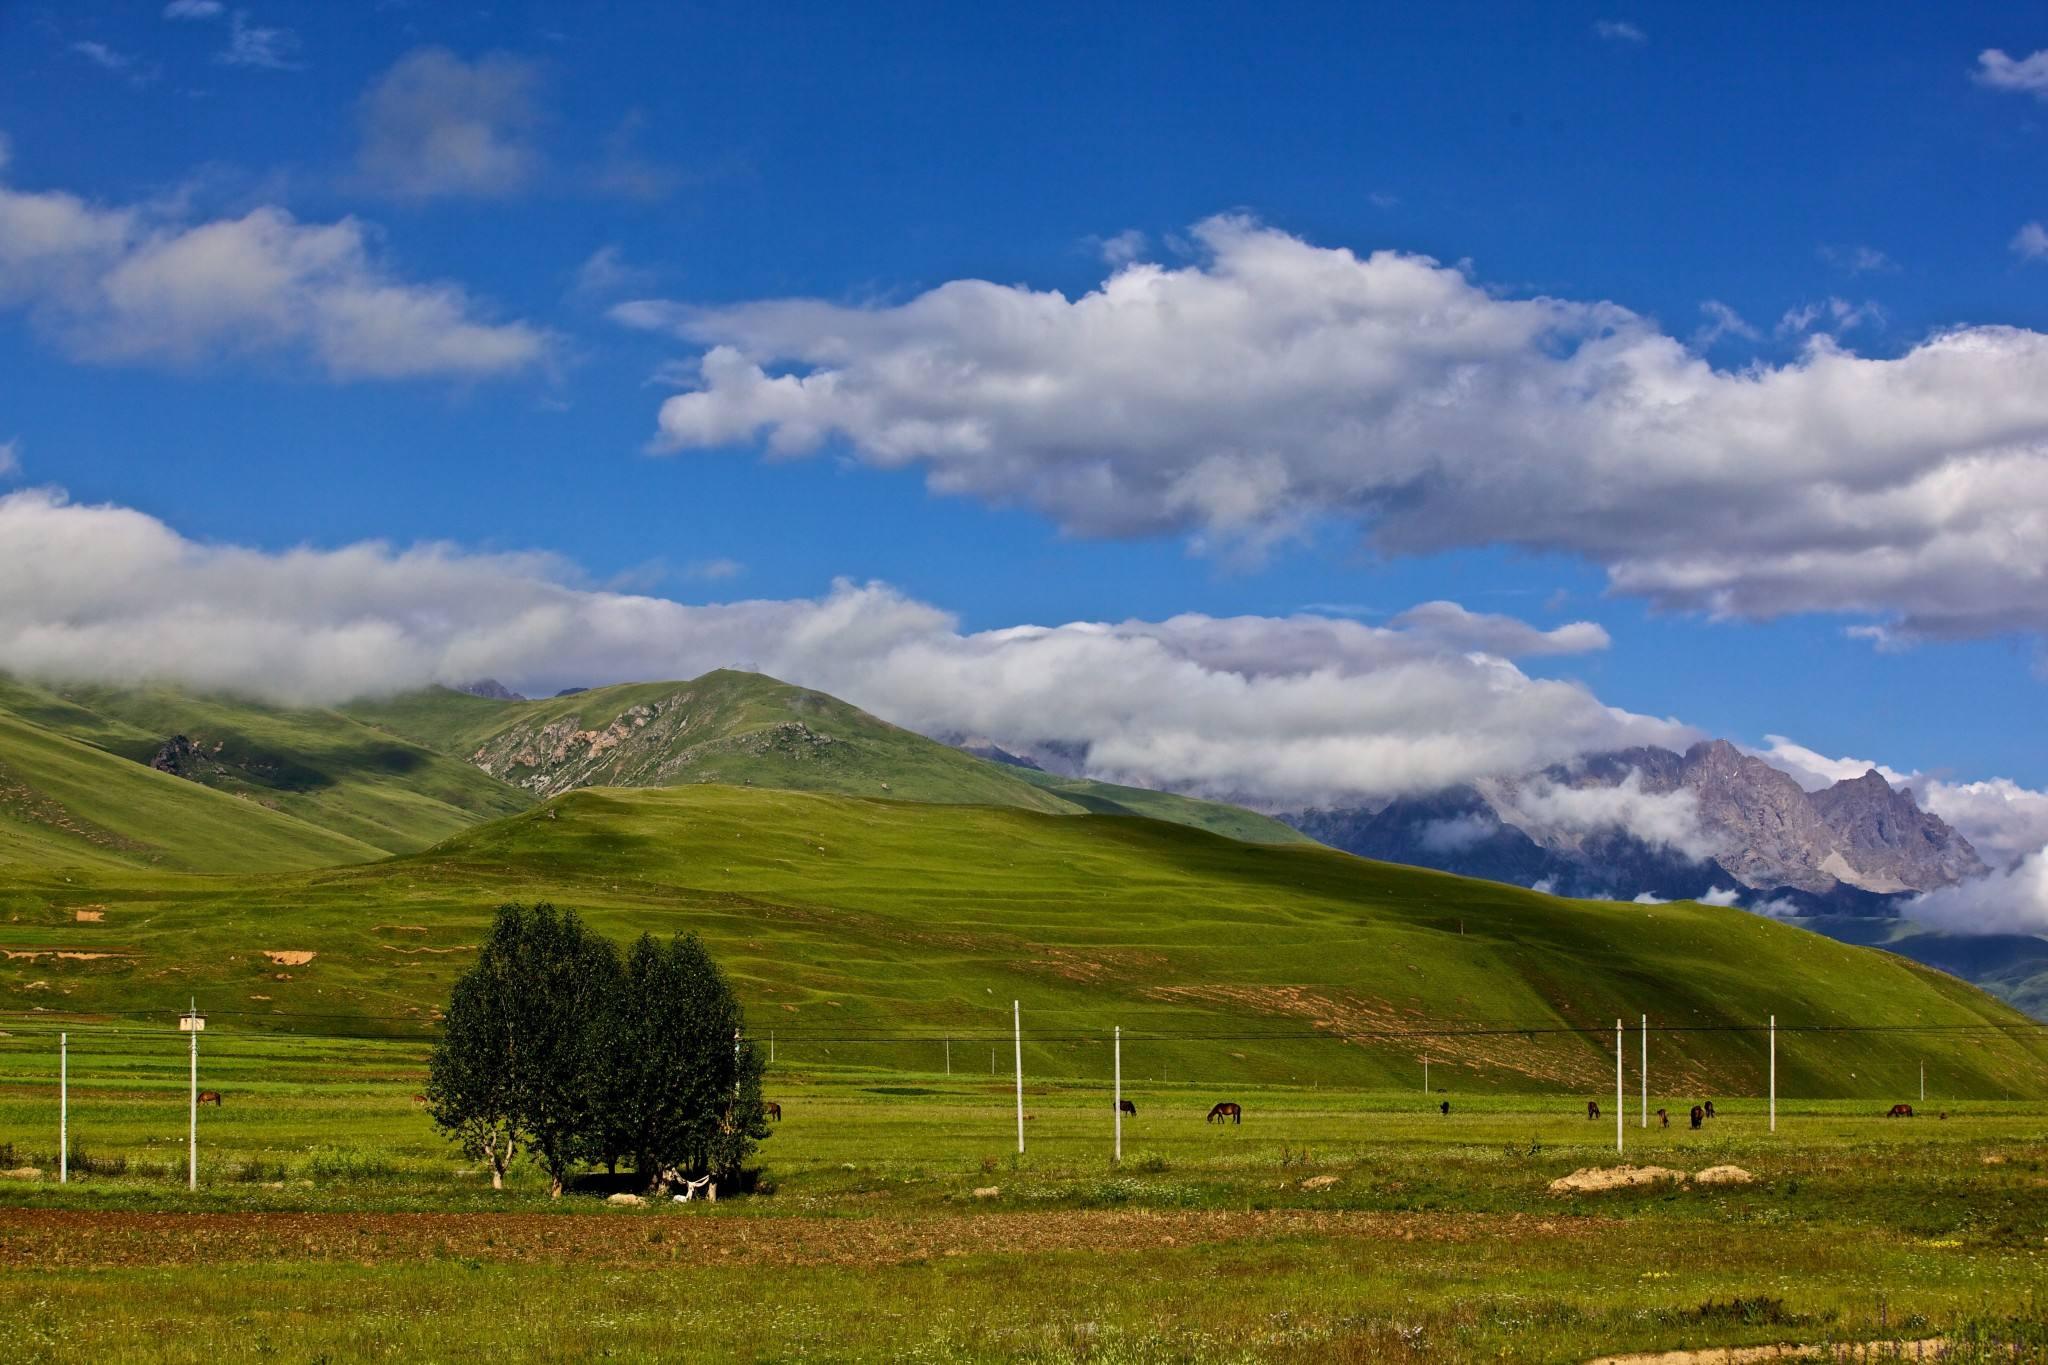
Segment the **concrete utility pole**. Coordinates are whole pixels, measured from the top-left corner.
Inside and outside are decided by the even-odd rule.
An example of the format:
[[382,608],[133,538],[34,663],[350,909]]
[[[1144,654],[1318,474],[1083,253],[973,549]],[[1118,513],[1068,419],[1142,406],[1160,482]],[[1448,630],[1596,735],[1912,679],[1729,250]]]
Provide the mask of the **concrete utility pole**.
[[1770,1016],[1769,1033],[1769,1130],[1775,1133],[1775,1098],[1776,1094],[1775,1081],[1775,1014]]
[[1021,1046],[1021,1003],[1013,1000],[1013,1021],[1015,1045],[1016,1106],[1018,1151],[1021,1155],[1025,1149]]
[[1924,1060],[1919,1063],[1919,1101],[1924,1104],[1926,1099],[1925,1084],[1925,1066]]
[[60,1033],[60,1183],[68,1183],[68,1033]]
[[1641,1045],[1640,1079],[1641,1087],[1640,1126],[1647,1130],[1647,1014],[1641,1017],[1640,1041]]
[[950,1077],[950,1037],[945,1038],[944,1064],[945,1074]]
[[1623,1070],[1623,1027],[1621,1018],[1617,1018],[1615,1027],[1616,1049],[1616,1106],[1617,1154],[1621,1153],[1623,1149],[1624,1095]]
[[1425,1056],[1423,1060],[1423,1068],[1424,1092],[1426,1095],[1430,1093],[1429,1076],[1429,1059]]
[[188,1015],[181,1020],[181,1025],[189,1036],[190,1076],[188,1107],[188,1191],[196,1191],[197,1147],[197,1054],[199,1032],[204,1028],[204,1019],[196,1011],[196,997],[192,997]]
[[1121,1124],[1122,1110],[1121,1087],[1121,1029],[1118,1025],[1114,1031],[1113,1053],[1114,1059],[1114,1159],[1118,1164],[1121,1160]]

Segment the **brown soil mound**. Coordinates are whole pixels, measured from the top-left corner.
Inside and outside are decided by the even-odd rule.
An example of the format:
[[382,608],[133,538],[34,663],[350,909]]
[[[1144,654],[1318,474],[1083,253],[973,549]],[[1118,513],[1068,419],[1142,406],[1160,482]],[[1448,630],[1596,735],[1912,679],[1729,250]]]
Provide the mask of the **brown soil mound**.
[[317,955],[315,951],[295,950],[263,950],[263,955],[274,964],[284,966],[300,966],[310,963]]
[[1547,1189],[1553,1194],[1599,1192],[1666,1182],[1681,1183],[1689,1179],[1685,1172],[1654,1166],[1625,1165],[1609,1168],[1581,1168],[1570,1175],[1551,1181]]

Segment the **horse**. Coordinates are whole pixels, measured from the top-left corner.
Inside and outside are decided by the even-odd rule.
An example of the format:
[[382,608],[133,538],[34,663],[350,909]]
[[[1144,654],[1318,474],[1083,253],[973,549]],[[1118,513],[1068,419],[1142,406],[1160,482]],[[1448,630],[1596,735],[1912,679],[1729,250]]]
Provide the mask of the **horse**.
[[1116,1102],[1119,1113],[1135,1117],[1137,1112],[1134,1102],[1127,1099],[1120,1099]]
[[201,1105],[210,1104],[218,1108],[222,1105],[222,1097],[219,1091],[208,1090],[198,1092],[196,1103]]
[[1661,1108],[1656,1112],[1659,1119],[1661,1128],[1668,1128],[1669,1124],[1669,1118],[1668,1113],[1665,1109]]
[[782,1109],[779,1102],[765,1101],[763,1105],[763,1113],[765,1118],[779,1123],[782,1118]]
[[1701,1129],[1705,1113],[1701,1106],[1695,1104],[1690,1111],[1690,1123],[1693,1130]]
[[1586,1116],[1589,1121],[1598,1119],[1602,1116],[1597,1102],[1589,1101],[1587,1105],[1587,1114]]
[[1450,1112],[1450,1104],[1448,1100],[1444,1100],[1439,1106],[1440,1114],[1447,1116]]
[[1914,1117],[1914,1112],[1911,1104],[1897,1103],[1892,1106],[1887,1115],[1890,1118],[1904,1117],[1909,1118]]
[[1716,1115],[1714,1104],[1711,1100],[1703,1101],[1703,1107],[1704,1117],[1708,1119],[1714,1119]]
[[1224,1101],[1217,1103],[1209,1112],[1204,1122],[1216,1122],[1225,1121],[1233,1123],[1241,1123],[1242,1115],[1242,1108],[1237,1102]]
[[412,1096],[412,1103],[417,1106],[426,1106],[429,1102],[428,1097],[424,1094],[416,1094]]

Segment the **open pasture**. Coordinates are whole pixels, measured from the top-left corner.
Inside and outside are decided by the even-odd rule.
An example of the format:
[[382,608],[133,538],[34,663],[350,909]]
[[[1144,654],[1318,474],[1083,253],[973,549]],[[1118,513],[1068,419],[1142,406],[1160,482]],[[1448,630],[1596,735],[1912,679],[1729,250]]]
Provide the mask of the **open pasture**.
[[[212,1032],[203,1040],[201,1082],[225,1101],[200,1113],[200,1190],[185,1192],[185,1051],[169,1030],[72,1030],[73,1184],[19,1175],[0,1180],[0,1316],[15,1325],[13,1358],[490,1357],[516,1351],[560,1354],[1093,1359],[1562,1359],[1688,1345],[1988,1335],[2004,1360],[2048,1349],[2036,1326],[2048,1300],[2048,1104],[1929,1098],[1924,1117],[1895,1121],[1870,1102],[1781,1100],[1776,1135],[1756,1098],[1715,1096],[1719,1116],[1696,1134],[1681,1116],[1694,1097],[1651,1096],[1674,1113],[1674,1127],[1641,1129],[1631,1094],[1625,1159],[1688,1171],[1738,1164],[1757,1182],[1554,1197],[1547,1182],[1581,1167],[1614,1164],[1612,1111],[1591,1123],[1578,1095],[1524,1095],[1403,1092],[1163,1083],[1127,1073],[1123,1164],[1113,1165],[1107,1084],[1026,1079],[1026,1154],[1018,1157],[1008,1055],[998,1076],[778,1065],[769,1082],[786,1118],[762,1149],[763,1193],[706,1205],[611,1208],[584,1196],[553,1202],[527,1167],[501,1196],[437,1136],[412,1098],[424,1080],[421,1045]],[[0,1138],[17,1166],[55,1167],[54,1031],[11,1023],[0,1043]],[[1211,1103],[1242,1102],[1243,1126],[1204,1124]]]

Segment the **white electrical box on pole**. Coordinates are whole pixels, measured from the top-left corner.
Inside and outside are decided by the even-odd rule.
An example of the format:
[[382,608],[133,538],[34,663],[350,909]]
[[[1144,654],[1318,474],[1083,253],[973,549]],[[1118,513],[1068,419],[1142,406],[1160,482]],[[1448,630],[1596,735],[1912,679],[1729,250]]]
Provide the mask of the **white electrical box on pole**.
[[1114,1031],[1113,1053],[1114,1061],[1114,1159],[1118,1164],[1121,1160],[1121,1125],[1122,1109],[1121,1086],[1121,1029],[1118,1025]]
[[1018,1153],[1022,1154],[1025,1149],[1021,1046],[1021,1003],[1013,1000],[1013,1022],[1015,1046],[1016,1109]]

